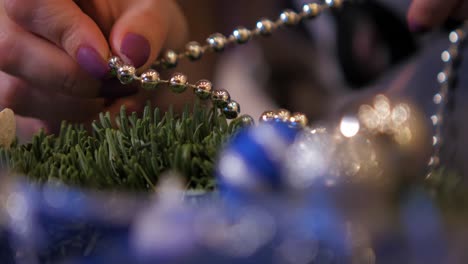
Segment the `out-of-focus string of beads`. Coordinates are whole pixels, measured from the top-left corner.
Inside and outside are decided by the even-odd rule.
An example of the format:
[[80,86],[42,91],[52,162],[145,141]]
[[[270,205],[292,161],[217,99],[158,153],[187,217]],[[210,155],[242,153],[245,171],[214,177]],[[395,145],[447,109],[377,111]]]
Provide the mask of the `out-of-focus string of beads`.
[[444,64],[443,69],[437,76],[437,81],[439,85],[439,89],[433,97],[433,102],[436,107],[436,111],[430,118],[435,131],[432,138],[433,152],[429,160],[428,165],[429,169],[426,177],[430,179],[432,175],[441,165],[441,150],[444,144],[443,131],[444,119],[446,119],[448,114],[447,108],[449,103],[454,104],[454,99],[452,95],[457,85],[457,71],[461,55],[461,50],[465,44],[466,40],[466,28],[468,27],[468,23],[466,21],[462,26],[457,29],[450,32],[449,36],[450,46],[441,53],[441,59]]

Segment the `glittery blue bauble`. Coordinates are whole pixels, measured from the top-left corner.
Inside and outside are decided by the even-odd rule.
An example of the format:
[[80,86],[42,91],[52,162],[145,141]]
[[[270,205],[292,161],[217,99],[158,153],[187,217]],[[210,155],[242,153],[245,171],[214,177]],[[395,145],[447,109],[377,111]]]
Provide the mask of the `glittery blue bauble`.
[[256,193],[276,191],[280,191],[284,186],[284,182],[282,178],[284,156],[285,156],[287,148],[294,140],[298,131],[281,123],[270,123],[268,124],[263,124],[240,131],[226,146],[219,159],[216,169],[217,180],[219,189],[221,193]]

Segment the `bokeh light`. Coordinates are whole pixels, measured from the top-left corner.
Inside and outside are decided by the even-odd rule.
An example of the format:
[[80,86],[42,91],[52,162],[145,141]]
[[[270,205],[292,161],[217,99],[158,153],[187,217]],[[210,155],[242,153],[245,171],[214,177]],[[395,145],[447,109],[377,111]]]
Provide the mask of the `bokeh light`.
[[359,132],[360,126],[359,120],[355,117],[351,116],[346,116],[342,118],[340,125],[340,130],[343,135],[344,136],[348,138],[354,137]]
[[[390,100],[385,95],[376,95],[373,106],[364,104],[359,108],[358,117],[362,125],[371,133],[379,133],[391,135],[398,144],[402,145],[406,145],[410,144],[413,138],[413,132],[411,128],[411,109],[408,104],[403,103],[399,103],[392,107]],[[437,116],[430,117],[435,124],[439,120]]]

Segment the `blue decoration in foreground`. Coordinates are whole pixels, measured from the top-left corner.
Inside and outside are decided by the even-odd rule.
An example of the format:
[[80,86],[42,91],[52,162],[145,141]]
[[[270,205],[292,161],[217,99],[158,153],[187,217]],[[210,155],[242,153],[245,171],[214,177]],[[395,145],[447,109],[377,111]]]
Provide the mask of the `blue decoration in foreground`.
[[[167,201],[113,194],[92,194],[66,188],[37,187],[16,182],[4,196],[3,212],[5,217],[0,232],[0,254],[3,263],[35,264],[40,263],[72,263],[76,264],[121,263],[152,264],[161,263],[275,263],[280,260],[285,264],[297,258],[305,263],[351,263],[352,259],[370,260],[372,251],[379,263],[404,263],[408,260],[423,260],[429,263],[446,263],[446,242],[443,238],[443,227],[437,212],[428,195],[418,190],[410,195],[401,212],[404,228],[400,230],[398,222],[375,231],[364,229],[372,239],[370,244],[363,243],[363,234],[354,230],[364,220],[361,216],[342,212],[337,208],[332,194],[325,191],[312,194],[299,199],[284,196],[280,198],[274,194],[239,206],[228,206],[213,194],[198,198],[189,197],[184,201]],[[431,259],[425,257],[430,252]]]
[[294,141],[299,129],[292,128],[284,123],[271,122],[255,127],[251,127],[241,131],[229,142],[220,156],[216,170],[216,174],[219,187],[222,193],[253,193],[273,191],[279,191],[285,187],[284,179],[282,179],[283,167],[283,161],[286,149]]
[[[468,237],[450,245],[453,250],[448,255],[448,242],[439,212],[427,193],[422,190],[408,190],[407,200],[397,207],[393,204],[379,204],[380,212],[390,215],[375,215],[361,208],[350,208],[354,203],[343,202],[343,197],[350,199],[357,198],[350,195],[342,195],[346,188],[332,190],[325,188],[306,189],[300,194],[288,190],[282,175],[282,159],[287,148],[294,140],[298,131],[281,124],[270,124],[240,131],[226,147],[220,159],[217,170],[221,188],[220,192],[194,195],[162,191],[157,198],[117,193],[89,193],[62,186],[39,186],[22,182],[9,182],[0,195],[0,263],[37,264],[60,264],[64,263],[89,264],[111,263],[115,264],[200,263],[208,264],[227,263],[319,263],[444,263],[458,255],[464,256]],[[377,222],[385,219],[384,224]],[[365,197],[371,201],[374,197]],[[365,202],[359,205],[369,205]]]

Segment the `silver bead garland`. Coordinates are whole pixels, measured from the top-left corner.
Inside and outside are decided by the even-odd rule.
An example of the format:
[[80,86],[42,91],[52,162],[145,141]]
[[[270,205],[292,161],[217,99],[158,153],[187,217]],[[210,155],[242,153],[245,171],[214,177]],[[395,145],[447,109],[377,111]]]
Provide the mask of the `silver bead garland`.
[[[332,0],[326,0],[324,4],[310,3],[304,4],[300,13],[288,9],[281,12],[277,20],[273,21],[265,18],[259,20],[253,30],[243,27],[238,27],[227,37],[220,33],[214,33],[207,38],[205,46],[193,41],[186,44],[184,52],[178,53],[172,50],[168,50],[164,52],[160,59],[153,63],[152,68],[157,67],[161,65],[165,68],[173,68],[177,66],[180,59],[187,58],[193,61],[198,60],[208,51],[212,51],[219,52],[224,50],[226,46],[233,43],[242,44],[246,43],[255,36],[261,35],[266,36],[270,35],[277,29],[283,26],[293,26],[301,22],[302,20],[314,18],[320,14],[327,8],[337,8],[341,6],[342,1]],[[108,63],[112,75],[116,76],[122,84],[129,84],[135,81],[139,81],[142,88],[149,90],[155,89],[160,84],[167,84],[173,92],[178,93],[184,92],[188,88],[192,88],[195,94],[201,99],[210,99],[216,107],[220,108],[222,112],[229,119],[237,118],[240,112],[240,106],[237,102],[232,100],[228,92],[221,89],[213,90],[213,85],[207,80],[201,80],[194,84],[189,83],[186,75],[180,73],[176,73],[168,80],[161,80],[158,72],[154,69],[150,69],[137,76],[135,67],[124,63],[120,58],[114,56],[109,59]],[[276,113],[278,118],[283,122],[288,122],[295,127],[303,127],[307,122],[307,118],[302,114],[291,115],[286,110],[282,110]],[[247,116],[242,117],[247,121]]]
[[274,120],[276,121],[283,122],[287,122],[289,119],[291,115],[291,114],[288,110],[284,109],[279,109],[276,113],[275,111]]
[[204,52],[204,48],[197,42],[196,41],[192,41],[192,42],[187,43],[185,47],[186,49],[186,56],[191,60],[197,60],[201,58]]
[[210,81],[206,80],[200,80],[195,84],[196,88],[194,90],[195,94],[201,99],[204,100],[208,99],[211,95],[212,89],[212,84]]
[[215,51],[220,52],[218,51],[223,51],[228,41],[225,36],[220,33],[214,33],[216,34],[212,34],[209,38],[208,36],[207,42],[210,48]]
[[227,90],[221,89],[219,90],[215,90],[212,92],[211,99],[215,106],[222,108],[226,107],[227,105],[230,101],[231,100],[230,95]]
[[248,29],[244,27],[237,27],[233,32],[233,36],[238,44],[242,44],[246,43],[250,40],[251,36],[251,31]]
[[268,110],[270,111],[265,111],[260,117],[259,121],[262,122],[269,122],[274,120],[276,113],[273,111],[272,111]]
[[159,83],[160,79],[159,74],[157,71],[151,69],[146,71],[141,75],[141,87],[147,90],[152,90],[156,88]]
[[117,76],[121,83],[124,84],[128,84],[132,83],[135,77],[136,71],[135,67],[128,65],[123,65],[117,69]]
[[[165,51],[160,59],[153,63],[152,68],[162,65],[166,68],[172,68],[176,67],[180,59],[187,58],[193,61],[198,60],[208,51],[220,52],[224,50],[227,45],[234,43],[243,44],[257,36],[269,36],[277,29],[284,26],[293,26],[307,19],[312,19],[318,16],[325,10],[331,8],[340,8],[345,0],[324,0],[324,4],[314,3],[307,3],[302,6],[301,12],[297,13],[288,9],[281,12],[276,22],[266,18],[260,19],[255,25],[254,29],[250,30],[244,27],[238,27],[227,37],[219,33],[214,33],[207,38],[205,46],[193,41],[186,44],[184,52],[180,53],[170,50]],[[237,118],[240,113],[240,106],[236,101],[232,100],[228,92],[222,89],[213,89],[213,85],[207,80],[201,80],[194,84],[189,83],[186,75],[179,73],[174,73],[170,80],[160,80],[158,72],[151,68],[140,75],[136,76],[136,70],[133,66],[125,64],[120,58],[114,56],[110,58],[108,62],[112,75],[116,76],[122,84],[128,84],[134,81],[140,81],[142,87],[149,90],[154,89],[160,84],[168,84],[172,91],[178,93],[184,92],[188,88],[192,88],[195,94],[201,99],[211,99],[212,103],[229,119]],[[445,65],[443,71],[438,74],[437,79],[440,85],[439,91],[434,95],[433,100],[437,108],[436,113],[430,117],[435,130],[433,138],[433,152],[428,164],[429,170],[428,179],[440,165],[440,152],[442,144],[442,128],[447,100],[454,77],[456,62],[459,56],[459,51],[466,37],[465,31],[461,28],[450,32],[449,39],[451,44],[449,48],[441,53],[441,58]],[[259,122],[283,122],[294,128],[305,128],[308,123],[307,117],[301,113],[292,113],[283,109],[276,111],[265,111],[260,118]],[[243,123],[253,123],[253,119],[247,115],[239,117]],[[462,27],[467,27],[467,23]]]
[[179,58],[179,56],[176,52],[172,50],[169,50],[165,52],[163,57],[162,60],[162,64],[167,68],[173,68],[177,66]]
[[260,117],[259,122],[262,123],[271,123],[269,122],[283,123],[287,124],[289,127],[298,129],[302,129],[307,127],[308,123],[308,119],[306,115],[302,113],[297,112],[292,114],[287,110],[285,109],[280,109],[276,111],[265,111]]
[[187,88],[187,76],[181,73],[175,73],[171,78],[169,84],[172,91],[176,93],[180,93],[184,92]]
[[339,8],[343,5],[343,0],[325,0],[323,4],[315,3],[307,3],[303,5],[300,12],[296,12],[292,10],[288,9],[282,11],[276,21],[265,18],[258,20],[255,24],[255,28],[251,30],[244,27],[239,27],[232,31],[232,32],[228,37],[220,33],[215,33],[208,37],[206,45],[201,45],[197,42],[189,42],[186,46],[185,50],[174,57],[174,50],[168,50],[157,60],[153,63],[153,67],[157,67],[162,64],[165,67],[172,66],[167,63],[167,57],[177,58],[179,60],[183,58],[188,58],[191,60],[199,60],[206,51],[213,51],[218,52],[223,50],[228,44],[244,44],[254,37],[259,36],[269,36],[277,29],[284,26],[292,26],[296,25],[302,21],[315,18],[327,9],[334,8]]
[[299,23],[301,19],[299,15],[295,12],[291,10],[287,9],[280,14],[280,19],[283,24],[289,26],[293,26]]
[[231,119],[237,118],[241,111],[240,106],[236,101],[232,100],[222,109],[224,116],[225,114],[226,118]]
[[117,70],[123,66],[124,64],[122,60],[118,57],[116,56],[112,56],[108,61],[108,65],[111,71],[111,75],[117,76]]
[[449,48],[441,53],[441,59],[444,64],[444,68],[437,76],[437,80],[439,84],[439,89],[433,97],[433,102],[436,107],[436,112],[431,117],[432,124],[434,128],[434,134],[432,139],[433,151],[428,163],[428,167],[429,169],[426,178],[430,178],[436,169],[440,168],[441,163],[440,159],[441,149],[443,145],[442,134],[442,130],[446,113],[447,105],[450,94],[456,84],[453,82],[456,77],[456,71],[458,67],[458,62],[460,55],[460,51],[466,39],[466,28],[468,28],[468,23],[465,23],[464,25],[454,31],[450,32],[449,37],[450,44]]
[[260,35],[267,36],[268,36],[272,34],[274,29],[275,29],[275,25],[274,22],[268,19],[262,19],[256,23],[256,30],[253,32],[257,33],[257,31]]

